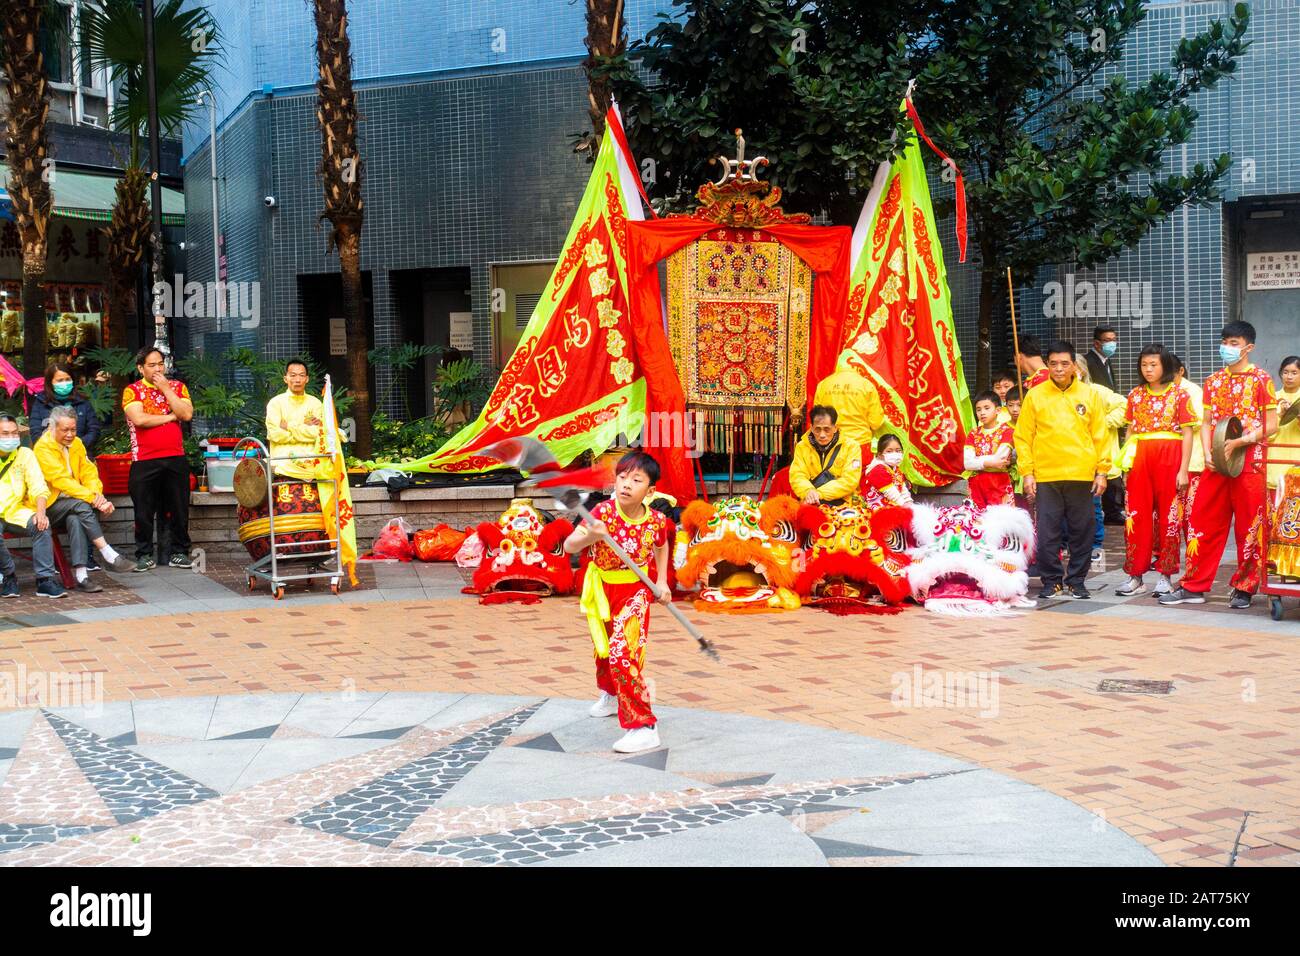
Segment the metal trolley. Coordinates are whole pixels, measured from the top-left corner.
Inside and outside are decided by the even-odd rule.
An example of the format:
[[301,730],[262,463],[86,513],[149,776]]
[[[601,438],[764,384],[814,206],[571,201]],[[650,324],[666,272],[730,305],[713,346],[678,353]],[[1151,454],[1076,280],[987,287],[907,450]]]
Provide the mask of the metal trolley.
[[[1262,480],[1265,485],[1265,503],[1262,527],[1262,568],[1261,593],[1270,597],[1271,620],[1281,621],[1284,614],[1282,599],[1286,597],[1300,598],[1300,579],[1274,575],[1271,579],[1269,572],[1268,549],[1271,542],[1275,517],[1273,501],[1269,497],[1267,485],[1268,464],[1300,465],[1300,444],[1273,444],[1265,442],[1263,448]],[[1283,449],[1289,450],[1279,455],[1275,452]]]
[[[257,455],[242,460],[255,463],[266,483],[266,497],[269,538],[269,550],[266,556],[256,560],[246,568],[249,591],[255,590],[257,579],[269,581],[274,599],[284,598],[286,582],[307,580],[328,579],[331,593],[339,595],[343,576],[340,548],[341,528],[338,506],[334,507],[333,537],[319,543],[324,550],[301,553],[304,542],[282,542],[277,539],[274,494],[276,487],[303,482],[300,478],[276,476],[274,466],[279,463],[320,457],[312,455],[271,457],[266,446],[256,437],[247,437],[240,440],[234,449],[237,459],[241,448],[250,447],[257,449]],[[331,478],[311,479],[315,485],[327,484],[335,486],[335,502],[339,500],[336,481]],[[288,573],[303,560],[316,562],[302,573]],[[280,554],[294,548],[291,554]],[[287,571],[284,566],[287,562],[291,566]]]

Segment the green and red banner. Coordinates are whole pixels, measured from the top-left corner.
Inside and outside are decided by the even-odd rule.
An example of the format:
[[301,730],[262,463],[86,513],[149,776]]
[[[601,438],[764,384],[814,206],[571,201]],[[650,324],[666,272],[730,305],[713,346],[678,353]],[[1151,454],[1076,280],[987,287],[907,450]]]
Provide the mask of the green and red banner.
[[[637,181],[616,111],[611,111],[590,179],[556,265],[516,349],[507,362],[482,412],[430,457],[396,466],[405,470],[435,472],[481,472],[501,465],[480,450],[508,437],[531,436],[545,443],[560,464],[567,465],[584,452],[602,453],[622,435],[637,437],[649,413],[668,412],[683,417],[684,401],[659,313],[634,317],[629,307],[627,271],[629,220],[643,219]],[[671,494],[690,498],[691,482],[682,447],[650,447],[645,448],[658,458],[664,474],[659,485]]]
[[[919,486],[939,486],[956,480],[962,476],[964,433],[973,426],[941,246],[938,241],[928,184],[917,135],[909,134],[904,150],[894,163],[882,165],[855,234],[847,319],[839,366],[855,369],[877,386],[885,416],[884,429],[899,435],[906,447],[907,479]],[[959,244],[965,252],[964,201],[958,179]],[[926,136],[908,99],[905,103],[920,137]]]

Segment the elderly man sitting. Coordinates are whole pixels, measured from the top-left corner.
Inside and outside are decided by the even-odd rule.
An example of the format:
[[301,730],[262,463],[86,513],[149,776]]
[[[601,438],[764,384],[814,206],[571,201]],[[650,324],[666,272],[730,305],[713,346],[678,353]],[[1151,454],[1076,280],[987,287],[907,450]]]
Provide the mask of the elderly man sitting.
[[92,545],[114,571],[128,571],[133,565],[116,552],[106,541],[97,517],[111,515],[115,509],[102,493],[103,487],[96,468],[89,460],[83,443],[77,434],[77,416],[74,407],[63,405],[51,410],[47,429],[36,443],[34,449],[41,473],[49,490],[46,513],[52,525],[66,529],[77,590],[91,593],[102,592],[102,587],[90,581],[86,573]]

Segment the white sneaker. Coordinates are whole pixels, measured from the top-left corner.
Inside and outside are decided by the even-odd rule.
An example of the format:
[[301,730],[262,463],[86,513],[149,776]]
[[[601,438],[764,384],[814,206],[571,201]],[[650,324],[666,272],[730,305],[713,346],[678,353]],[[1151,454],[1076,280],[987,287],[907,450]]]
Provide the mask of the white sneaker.
[[629,731],[613,745],[613,751],[620,753],[635,753],[660,748],[660,740],[656,726],[643,726]]
[[617,697],[602,691],[600,696],[592,705],[589,709],[589,715],[594,718],[601,718],[613,716],[618,713],[618,702]]
[[1131,596],[1144,593],[1146,588],[1141,577],[1137,576],[1130,576],[1127,582],[1116,590],[1116,594],[1120,596]]
[[1168,575],[1158,575],[1157,583],[1154,588],[1154,593],[1158,595],[1172,592],[1174,587]]

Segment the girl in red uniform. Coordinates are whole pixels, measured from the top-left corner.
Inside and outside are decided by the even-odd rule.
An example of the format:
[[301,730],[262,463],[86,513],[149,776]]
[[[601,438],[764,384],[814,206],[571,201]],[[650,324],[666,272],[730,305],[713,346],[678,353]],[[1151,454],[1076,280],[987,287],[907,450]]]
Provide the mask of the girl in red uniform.
[[905,506],[913,504],[910,489],[902,472],[904,452],[901,440],[893,433],[884,433],[878,437],[876,457],[863,471],[859,489],[867,504],[873,511],[892,505]]
[[[614,497],[598,504],[591,512],[596,523],[578,527],[565,542],[565,552],[572,554],[591,546],[591,562],[586,566],[581,604],[587,616],[596,655],[596,676],[601,695],[588,711],[593,718],[618,715],[621,727],[628,731],[612,748],[619,753],[634,753],[660,747],[650,693],[643,675],[648,636],[650,604],[654,601],[671,601],[671,590],[666,586],[669,551],[666,516],[646,506],[645,501],[661,473],[655,458],[641,451],[631,451],[616,464]],[[653,594],[608,546],[611,539],[656,583]],[[650,560],[654,559],[657,573],[650,574]]]
[[1171,590],[1170,576],[1179,571],[1179,496],[1188,490],[1194,426],[1199,423],[1187,392],[1174,383],[1178,362],[1162,344],[1150,344],[1139,355],[1139,371],[1144,383],[1129,393],[1125,418],[1129,428],[1128,441],[1137,443],[1134,462],[1126,482],[1126,558],[1124,568],[1130,579],[1115,592],[1124,597],[1144,592],[1143,575],[1151,568],[1153,551],[1159,550],[1155,565],[1160,578],[1159,591]]
[[969,497],[978,508],[1001,504],[1014,504],[1014,491],[1009,472],[1014,441],[1013,428],[1000,420],[1000,403],[995,392],[983,392],[975,397],[974,408],[979,426],[966,434],[964,452],[964,467],[973,473],[968,480]]

